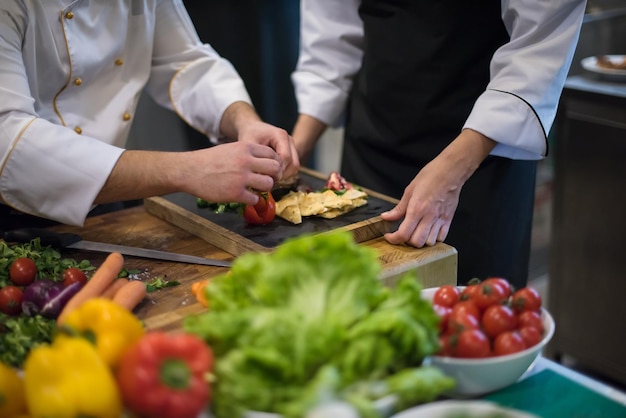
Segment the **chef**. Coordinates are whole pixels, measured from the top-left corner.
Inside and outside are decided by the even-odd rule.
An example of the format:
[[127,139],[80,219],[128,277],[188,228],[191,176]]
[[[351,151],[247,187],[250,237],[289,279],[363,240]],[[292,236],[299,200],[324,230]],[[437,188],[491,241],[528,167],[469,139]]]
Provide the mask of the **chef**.
[[[292,140],[285,131],[262,122],[253,108],[243,82],[232,66],[209,46],[200,42],[181,0],[19,0],[0,2],[0,202],[2,207],[72,225],[81,225],[92,208],[99,204],[137,199],[174,192],[185,192],[210,201],[234,201],[253,204],[259,199],[250,189],[270,190],[274,181],[297,172],[299,160]],[[131,151],[124,149],[140,95],[144,87],[157,103],[175,112],[187,123],[217,142],[230,142],[196,151],[178,152]]]
[[326,127],[346,124],[341,172],[348,180],[400,199],[399,205],[381,216],[388,221],[401,221],[397,230],[384,235],[388,242],[419,247],[445,241],[459,250],[458,280],[462,284],[474,277],[503,276],[519,287],[527,281],[536,163],[548,153],[547,135],[554,120],[559,99],[577,41],[585,9],[585,0],[483,0],[471,1],[449,0],[303,0],[301,4],[301,51],[293,77],[300,114],[292,132],[301,160],[307,156]]

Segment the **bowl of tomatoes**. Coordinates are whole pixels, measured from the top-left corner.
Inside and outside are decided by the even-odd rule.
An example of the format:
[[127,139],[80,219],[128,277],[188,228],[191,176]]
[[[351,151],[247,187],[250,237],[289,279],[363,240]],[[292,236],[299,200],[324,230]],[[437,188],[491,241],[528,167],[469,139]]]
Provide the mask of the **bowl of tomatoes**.
[[435,310],[440,317],[439,338],[441,348],[437,354],[426,359],[427,363],[437,367],[449,376],[455,378],[457,385],[449,395],[455,397],[469,397],[482,395],[501,389],[514,383],[530,370],[555,332],[555,324],[551,315],[543,306],[540,294],[532,287],[513,289],[505,278],[488,278],[466,286],[445,286],[423,289],[422,296],[432,302]]

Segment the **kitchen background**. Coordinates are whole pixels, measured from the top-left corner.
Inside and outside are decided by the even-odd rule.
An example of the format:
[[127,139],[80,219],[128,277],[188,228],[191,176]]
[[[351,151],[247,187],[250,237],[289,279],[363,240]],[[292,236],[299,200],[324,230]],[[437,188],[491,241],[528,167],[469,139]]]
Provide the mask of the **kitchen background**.
[[[185,4],[202,40],[209,43],[221,54],[232,62],[245,81],[255,106],[263,119],[289,131],[296,118],[296,105],[289,76],[297,61],[299,2],[292,0],[185,0]],[[603,54],[626,54],[626,0],[589,0],[587,4],[587,13],[569,76],[585,74],[579,62],[585,57]],[[208,146],[206,137],[185,125],[174,113],[158,107],[149,97],[142,97],[131,133],[130,148],[165,150],[188,150]],[[545,302],[549,302],[550,282],[550,251],[553,233],[553,207],[554,185],[554,159],[552,155],[540,162],[537,177],[529,282],[541,292]],[[340,129],[329,129],[306,165],[325,173],[339,168],[342,133]],[[563,356],[563,362],[623,390],[626,386],[625,374],[607,376],[604,369],[584,366],[574,359]],[[557,122],[550,133],[551,150],[555,141],[564,137]],[[624,347],[626,334],[622,331],[613,343]],[[623,137],[626,142],[626,120]]]

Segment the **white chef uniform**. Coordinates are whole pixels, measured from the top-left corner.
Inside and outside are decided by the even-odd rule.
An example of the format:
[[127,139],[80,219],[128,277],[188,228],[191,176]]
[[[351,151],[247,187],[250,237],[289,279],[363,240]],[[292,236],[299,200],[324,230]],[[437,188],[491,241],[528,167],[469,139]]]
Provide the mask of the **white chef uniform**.
[[[547,151],[545,138],[555,118],[560,95],[574,52],[585,10],[585,0],[554,0],[549,2],[532,0],[501,0],[502,19],[512,39],[496,51],[491,62],[491,80],[484,93],[478,99],[463,128],[473,129],[498,142],[491,154],[515,159],[528,160],[541,159]],[[312,116],[330,125],[340,126],[354,76],[361,66],[363,35],[363,29],[358,10],[361,0],[303,0],[301,8],[302,22],[302,34],[300,56],[293,78],[300,113]]]
[[0,201],[21,211],[72,225],[82,225],[96,197],[124,149],[139,97],[143,87],[161,105],[173,110],[190,125],[212,137],[219,136],[219,123],[225,109],[235,101],[251,102],[242,81],[230,63],[222,58],[209,46],[200,42],[181,0],[18,0],[0,2]]

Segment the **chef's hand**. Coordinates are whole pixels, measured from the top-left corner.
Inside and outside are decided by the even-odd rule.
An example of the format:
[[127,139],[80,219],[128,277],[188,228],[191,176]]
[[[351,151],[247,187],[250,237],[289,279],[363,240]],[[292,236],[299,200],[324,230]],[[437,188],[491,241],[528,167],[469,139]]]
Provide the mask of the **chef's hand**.
[[433,245],[439,241],[444,241],[448,233],[451,222],[458,203],[461,186],[456,180],[448,177],[445,164],[434,161],[424,167],[406,188],[400,202],[391,210],[380,215],[385,221],[397,221],[404,218],[397,231],[385,234],[385,239],[392,244],[407,244],[419,248],[425,245]]
[[186,176],[187,180],[185,187],[186,192],[211,202],[238,202],[248,204],[256,204],[259,196],[250,190],[269,191],[273,186],[275,178],[279,178],[283,170],[281,166],[281,158],[273,149],[265,145],[238,141],[218,145],[213,147],[188,153],[189,171]]
[[221,121],[220,128],[223,134],[238,141],[265,145],[273,149],[279,155],[281,166],[281,172],[273,179],[278,180],[284,178],[291,177],[297,173],[300,167],[300,163],[295,145],[293,140],[285,130],[264,122],[259,117],[254,110],[249,104],[242,102],[235,102],[227,108]]
[[280,158],[282,171],[279,176],[274,179],[279,180],[283,178],[288,178],[296,174],[300,167],[300,163],[297,151],[292,137],[284,130],[263,122],[260,121],[256,122],[251,122],[241,129],[238,140],[244,142],[255,143],[265,145],[275,150]]
[[475,131],[466,129],[438,156],[423,168],[406,188],[400,202],[391,210],[380,215],[385,221],[398,221],[404,217],[397,231],[385,234],[385,239],[392,244],[406,244],[420,248],[426,245],[431,246],[446,239],[455,212],[458,205],[459,197],[463,185],[481,163],[489,154],[495,145],[494,141]]
[[259,197],[249,189],[268,191],[273,187],[275,178],[279,178],[283,171],[281,157],[269,146],[253,143],[235,141],[193,151],[175,152],[128,150],[122,153],[105,184],[94,202],[99,204],[157,196],[177,192],[184,192],[211,202],[238,202],[255,205]]

